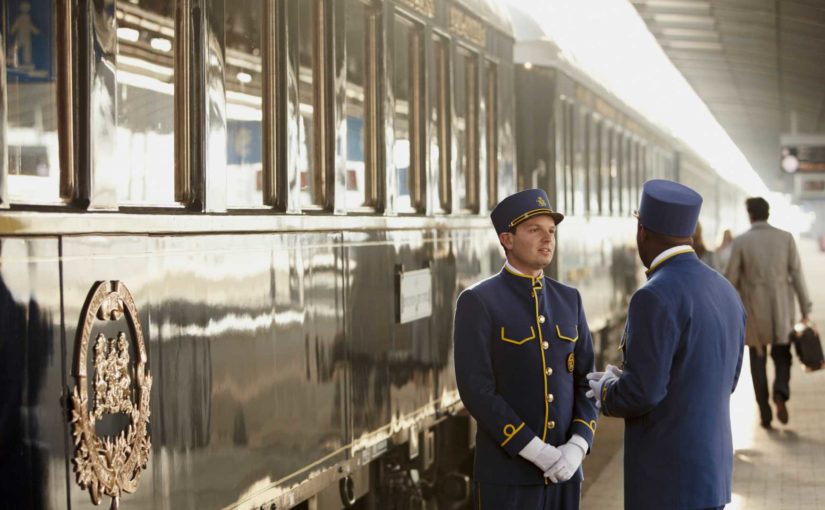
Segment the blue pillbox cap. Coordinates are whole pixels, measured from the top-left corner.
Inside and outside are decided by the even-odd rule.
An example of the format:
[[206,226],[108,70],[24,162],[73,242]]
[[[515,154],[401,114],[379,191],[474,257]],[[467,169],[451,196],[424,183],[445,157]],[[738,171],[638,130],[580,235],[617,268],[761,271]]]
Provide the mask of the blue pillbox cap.
[[696,227],[703,199],[697,192],[687,186],[673,181],[662,179],[655,179],[644,182],[638,213],[639,222],[647,229],[662,234],[677,237],[688,237],[692,235]]
[[491,220],[498,234],[505,232],[527,219],[537,215],[546,214],[551,216],[557,225],[564,219],[564,215],[552,210],[549,199],[545,191],[541,189],[527,189],[511,195],[501,200],[491,213]]

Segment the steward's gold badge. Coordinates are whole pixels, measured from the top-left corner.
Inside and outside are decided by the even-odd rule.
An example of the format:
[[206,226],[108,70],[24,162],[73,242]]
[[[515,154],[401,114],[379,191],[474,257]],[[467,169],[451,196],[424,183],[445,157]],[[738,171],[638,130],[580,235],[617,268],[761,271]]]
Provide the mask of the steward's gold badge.
[[538,197],[536,201],[538,205],[542,207],[546,207],[546,203],[543,199],[542,197]]
[[571,352],[568,356],[567,359],[566,363],[568,372],[571,373],[574,371],[574,367],[575,359],[574,353]]

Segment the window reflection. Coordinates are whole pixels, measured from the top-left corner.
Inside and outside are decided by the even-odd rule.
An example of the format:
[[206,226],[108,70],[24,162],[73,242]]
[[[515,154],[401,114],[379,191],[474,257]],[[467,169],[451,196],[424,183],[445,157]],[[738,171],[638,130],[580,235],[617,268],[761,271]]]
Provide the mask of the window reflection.
[[455,143],[456,191],[459,210],[475,210],[477,202],[477,151],[476,142],[477,136],[476,129],[478,87],[477,70],[477,57],[466,49],[459,47],[458,53],[459,59],[454,71],[455,81],[455,110],[454,123]]
[[499,167],[497,172],[498,190],[497,198],[509,196],[517,191],[515,164],[515,154],[514,109],[515,100],[512,68],[508,66],[498,76],[501,89],[499,96],[502,100],[499,109],[500,116],[498,122],[499,127],[498,146]]
[[434,49],[434,62],[435,70],[433,74],[434,80],[434,100],[430,102],[432,123],[435,128],[431,130],[430,143],[430,165],[434,172],[433,184],[435,187],[433,196],[438,196],[434,209],[436,211],[450,211],[450,191],[451,187],[450,152],[449,147],[450,139],[448,135],[450,126],[449,109],[449,43],[444,37],[436,35],[433,37]]
[[395,18],[392,67],[393,71],[393,92],[395,101],[394,122],[394,136],[393,157],[396,174],[396,186],[397,196],[396,209],[401,212],[408,212],[412,210],[411,191],[411,151],[413,147],[411,141],[412,133],[411,116],[413,77],[410,66],[413,65],[414,51],[412,44],[411,23],[401,18]]
[[226,68],[225,79],[227,110],[227,202],[230,207],[258,207],[263,205],[262,92],[262,46],[263,0],[235,0],[232,9],[226,9]]
[[38,8],[32,8],[31,2],[8,0],[2,4],[6,54],[7,104],[8,181],[9,197],[12,201],[33,203],[57,202],[59,198],[59,153],[57,108],[56,29],[56,2],[47,0],[36,3]]
[[367,102],[366,54],[367,29],[366,12],[362,0],[347,0],[345,21],[346,29],[346,74],[347,78],[346,99],[347,158],[346,171],[346,203],[348,208],[357,208],[369,205],[368,200],[367,188],[370,183],[366,165],[366,152],[367,118],[366,114]]
[[318,9],[318,0],[294,0],[289,4],[290,26],[298,30],[290,32],[293,42],[293,46],[297,46],[298,74],[299,123],[298,132],[299,146],[297,155],[300,180],[301,207],[322,205],[322,182],[321,169],[316,167],[314,144],[315,134],[314,97],[314,40],[315,28],[314,19]]
[[493,209],[497,203],[498,179],[497,123],[498,115],[497,88],[497,72],[496,65],[491,62],[486,62],[486,68],[485,75],[486,83],[485,96],[486,116],[486,141],[485,154],[487,170],[487,178],[488,208]]
[[117,152],[119,164],[111,170],[117,173],[118,199],[121,203],[148,203],[157,204],[174,202],[174,27],[175,3],[150,0],[134,0],[130,2],[116,2],[118,48],[117,55]]

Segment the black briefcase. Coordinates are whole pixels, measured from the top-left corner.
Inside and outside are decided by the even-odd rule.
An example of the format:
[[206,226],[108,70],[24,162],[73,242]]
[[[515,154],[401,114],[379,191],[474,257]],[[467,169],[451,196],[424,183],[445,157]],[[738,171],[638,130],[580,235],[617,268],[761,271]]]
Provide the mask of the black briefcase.
[[794,330],[791,332],[790,337],[796,351],[798,357],[805,367],[806,371],[813,371],[821,369],[825,364],[825,360],[819,334],[813,327],[812,323],[799,323],[794,326]]

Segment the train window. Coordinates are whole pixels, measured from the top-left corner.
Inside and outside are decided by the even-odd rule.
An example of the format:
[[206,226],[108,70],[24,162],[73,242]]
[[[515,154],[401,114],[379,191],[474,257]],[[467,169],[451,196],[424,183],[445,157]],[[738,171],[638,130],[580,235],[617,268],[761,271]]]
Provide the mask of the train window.
[[497,182],[498,186],[497,197],[504,197],[508,196],[516,191],[515,158],[515,148],[513,124],[515,107],[513,70],[511,66],[504,68],[504,64],[500,64],[498,76],[498,86],[499,90],[498,99],[498,161]]
[[635,152],[636,144],[632,137],[628,137],[627,142],[627,158],[626,156],[627,166],[626,177],[624,185],[625,194],[624,192],[625,199],[624,201],[625,207],[622,213],[628,213],[632,211],[634,206],[633,195],[633,191],[635,184],[636,165],[635,164]]
[[582,171],[583,175],[582,204],[583,210],[587,213],[591,212],[592,208],[590,189],[592,189],[591,169],[592,165],[592,153],[591,149],[592,143],[592,117],[585,109],[580,109],[580,131],[582,135],[582,142],[581,146],[582,154]]
[[465,48],[458,46],[458,62],[454,69],[455,83],[455,110],[454,121],[456,181],[456,188],[458,209],[473,212],[478,212],[478,150],[477,146],[478,132],[477,126],[478,110],[478,56]]
[[316,115],[316,85],[320,86],[319,80],[320,66],[315,64],[316,20],[320,8],[319,0],[292,0],[288,6],[288,11],[291,18],[290,24],[290,35],[292,39],[291,46],[297,49],[296,61],[297,59],[298,127],[297,132],[298,146],[296,155],[300,190],[300,204],[302,208],[313,209],[322,207],[324,198],[322,166],[314,146],[317,135],[321,127],[322,118]]
[[435,71],[432,75],[434,79],[434,99],[431,103],[431,121],[434,128],[430,130],[430,163],[435,175],[433,183],[436,188],[433,192],[438,198],[435,205],[434,210],[438,212],[449,212],[451,208],[451,164],[450,147],[451,143],[450,130],[450,64],[449,41],[445,37],[438,35],[433,35],[434,49],[434,61]]
[[619,162],[621,159],[621,134],[614,128],[610,130],[610,179],[609,183],[610,191],[610,213],[616,216],[619,212],[619,196],[618,192],[619,188],[618,184],[619,180]]
[[634,165],[635,170],[633,173],[633,185],[632,200],[631,204],[635,204],[631,207],[635,208],[639,201],[639,196],[640,184],[642,181],[642,144],[637,140],[634,144],[634,148],[633,155],[636,162]]
[[555,197],[551,199],[555,201],[556,210],[567,211],[566,196],[565,192],[567,187],[566,178],[566,138],[567,134],[566,129],[566,103],[563,97],[556,105],[554,109],[555,139],[555,160],[554,171]]
[[7,25],[2,30],[6,37],[7,124],[4,129],[7,137],[8,163],[8,193],[10,201],[33,203],[59,202],[60,170],[58,123],[57,54],[56,35],[57,1],[46,1],[35,4],[41,6],[33,9],[29,2],[4,2],[3,11]]
[[231,207],[251,207],[263,205],[263,149],[262,108],[263,100],[262,41],[263,3],[259,0],[239,0],[232,9],[226,9],[225,28],[225,72],[227,139],[227,204]]
[[565,110],[566,121],[565,132],[566,130],[565,139],[566,163],[565,167],[566,177],[566,188],[565,193],[567,197],[567,202],[566,206],[569,214],[575,214],[577,206],[575,199],[575,192],[576,182],[574,174],[575,170],[575,156],[574,145],[576,136],[574,110],[573,103],[567,102]]
[[602,211],[603,215],[612,215],[613,201],[611,184],[612,180],[613,162],[613,152],[614,148],[613,133],[611,125],[604,121],[602,131],[602,146],[603,152],[601,172],[602,194]]
[[641,192],[642,186],[644,182],[648,179],[648,159],[647,146],[643,144],[640,144],[639,151],[639,163],[637,179],[637,192],[636,194],[638,199]]
[[580,108],[576,110],[575,105],[571,105],[571,119],[573,122],[573,131],[574,135],[573,146],[573,193],[574,213],[578,215],[584,214],[587,209],[588,193],[588,178],[587,174],[588,158],[588,133],[587,112]]
[[604,165],[604,152],[603,148],[604,142],[604,136],[602,132],[604,129],[604,123],[594,118],[593,123],[592,144],[593,156],[591,160],[593,167],[591,186],[591,192],[593,196],[591,203],[593,212],[597,212],[601,215],[604,214],[603,175],[602,169]]
[[397,212],[413,212],[420,209],[423,195],[422,168],[420,157],[421,107],[424,99],[421,95],[422,71],[422,47],[420,26],[397,15],[394,26],[394,39],[392,67],[393,71],[394,117],[394,135],[393,156],[396,175],[396,189],[397,195],[396,208]]
[[167,204],[175,201],[174,178],[175,151],[174,128],[174,94],[175,2],[158,2],[150,0],[140,0],[133,2],[116,2],[117,30],[117,150],[119,164],[115,166],[118,201],[122,203],[138,203]]
[[371,107],[370,100],[373,88],[368,77],[369,72],[367,55],[368,49],[367,43],[371,21],[362,0],[347,0],[345,17],[346,73],[347,78],[345,103],[347,148],[346,179],[346,204],[349,209],[357,209],[374,205],[375,164],[368,155],[369,151],[368,137],[371,130],[368,111]]
[[497,69],[495,64],[491,62],[486,62],[486,87],[485,91],[486,95],[485,99],[486,113],[486,137],[485,152],[487,176],[487,186],[488,208],[492,209],[498,204],[498,183],[497,124],[497,110],[498,106],[497,97]]
[[627,170],[627,136],[621,131],[617,131],[617,153],[616,157],[617,163],[617,172],[614,181],[614,194],[616,201],[614,212],[620,216],[626,209],[625,185],[627,178],[626,174]]

